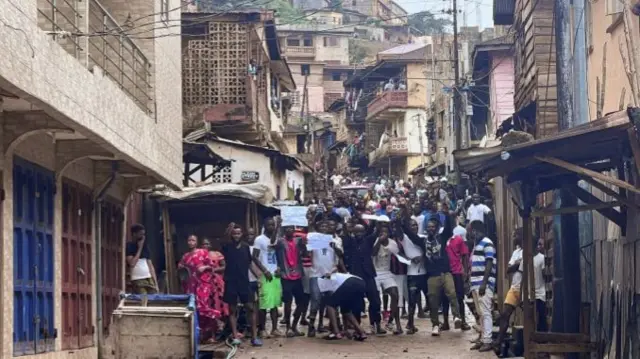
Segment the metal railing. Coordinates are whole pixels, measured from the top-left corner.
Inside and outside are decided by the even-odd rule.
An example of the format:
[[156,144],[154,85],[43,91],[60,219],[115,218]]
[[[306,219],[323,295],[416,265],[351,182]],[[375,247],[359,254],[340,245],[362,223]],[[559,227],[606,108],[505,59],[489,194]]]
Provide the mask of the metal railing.
[[395,138],[390,138],[388,142],[384,143],[383,145],[369,153],[369,163],[374,164],[379,161],[394,156],[400,156],[409,154],[408,147],[408,139],[405,137],[397,137]]
[[[151,64],[142,51],[124,31],[104,7],[96,0],[38,0],[38,24],[41,29],[49,34],[70,54],[78,59],[88,55],[88,63],[82,62],[89,68],[95,66],[100,67],[106,75],[110,78],[133,100],[148,114],[152,113],[151,78]],[[82,35],[87,36],[84,42]]]
[[150,80],[151,76],[151,64],[142,51],[132,40],[129,36],[125,35],[125,31],[101,4],[96,0],[89,0],[89,33],[105,34],[103,36],[91,36],[88,41],[89,45],[88,55],[89,59],[89,65],[98,66],[147,113],[152,113],[151,105],[152,101]]
[[39,0],[37,9],[38,11],[38,25],[42,30],[47,32],[69,53],[78,59],[83,50],[78,37],[74,35],[82,32],[80,26],[83,16],[78,10],[78,4],[81,0]]

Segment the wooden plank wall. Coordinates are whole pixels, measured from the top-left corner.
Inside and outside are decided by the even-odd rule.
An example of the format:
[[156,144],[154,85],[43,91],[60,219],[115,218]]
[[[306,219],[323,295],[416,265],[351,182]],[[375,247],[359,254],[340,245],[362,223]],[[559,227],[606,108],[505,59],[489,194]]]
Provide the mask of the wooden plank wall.
[[553,14],[554,2],[550,0],[518,0],[516,6],[516,17],[513,30],[516,34],[515,49],[515,94],[514,98],[516,110],[520,110],[532,102],[537,100],[536,127],[536,139],[556,133],[558,128],[556,110],[557,106],[555,54],[554,28]]

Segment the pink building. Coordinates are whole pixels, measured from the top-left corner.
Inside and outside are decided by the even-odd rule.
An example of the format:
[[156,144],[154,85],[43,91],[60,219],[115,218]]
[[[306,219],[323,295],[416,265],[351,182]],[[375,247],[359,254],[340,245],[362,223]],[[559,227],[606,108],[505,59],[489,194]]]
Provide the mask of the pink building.
[[476,44],[473,55],[473,74],[474,84],[469,92],[468,99],[473,111],[470,122],[470,136],[472,142],[481,140],[487,134],[487,140],[494,140],[497,127],[515,112],[514,103],[514,81],[515,73],[514,69],[513,38],[508,36],[504,36]]

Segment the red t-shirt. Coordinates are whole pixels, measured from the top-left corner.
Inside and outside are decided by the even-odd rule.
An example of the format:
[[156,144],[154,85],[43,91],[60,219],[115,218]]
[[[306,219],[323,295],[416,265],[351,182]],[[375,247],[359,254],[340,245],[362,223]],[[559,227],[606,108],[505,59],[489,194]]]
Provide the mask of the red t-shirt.
[[446,250],[449,258],[451,270],[451,274],[464,274],[464,268],[462,264],[462,256],[469,255],[469,250],[462,236],[453,236],[447,243]]

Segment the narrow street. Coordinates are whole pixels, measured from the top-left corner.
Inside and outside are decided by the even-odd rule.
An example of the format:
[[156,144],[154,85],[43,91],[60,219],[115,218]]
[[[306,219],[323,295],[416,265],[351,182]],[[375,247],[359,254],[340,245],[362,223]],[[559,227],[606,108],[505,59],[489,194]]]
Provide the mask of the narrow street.
[[454,330],[442,333],[440,337],[432,337],[430,333],[430,319],[420,319],[416,321],[420,331],[414,335],[405,335],[399,336],[387,335],[383,337],[370,336],[365,342],[359,343],[344,339],[340,341],[326,341],[319,338],[281,338],[264,340],[264,347],[258,348],[244,346],[239,350],[236,358],[241,359],[305,359],[334,358],[367,359],[401,357],[405,359],[443,359],[447,358],[456,359],[493,359],[497,357],[492,353],[481,353],[469,350],[472,345],[470,341],[475,335],[473,331],[465,332]]

